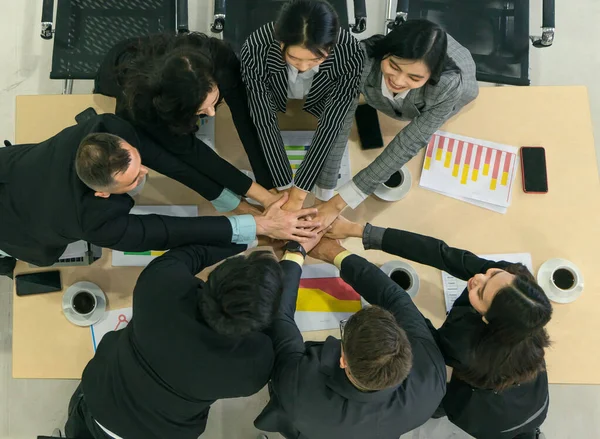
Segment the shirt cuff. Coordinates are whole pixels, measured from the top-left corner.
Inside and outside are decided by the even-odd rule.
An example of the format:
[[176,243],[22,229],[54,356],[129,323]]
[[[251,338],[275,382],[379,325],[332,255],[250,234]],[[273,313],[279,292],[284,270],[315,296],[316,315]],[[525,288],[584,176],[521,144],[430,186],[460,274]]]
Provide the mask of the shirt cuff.
[[352,180],[340,188],[338,189],[338,193],[345,202],[349,206],[354,209],[366,199],[368,195],[361,191],[356,184]]
[[239,215],[228,217],[232,227],[232,237],[231,242],[237,244],[251,244],[256,238],[256,223],[254,217],[251,215],[248,214],[244,215]]
[[305,260],[303,256],[299,254],[295,253],[286,252],[282,258],[281,260],[292,261],[296,263],[301,267],[303,266]]
[[350,251],[346,250],[338,254],[334,259],[334,264],[341,272],[341,266],[344,259],[352,254]]
[[237,208],[241,201],[241,197],[236,194],[225,187],[217,199],[211,201],[211,203],[218,212],[228,212],[233,210]]
[[365,250],[373,249],[374,250],[381,250],[382,248],[383,237],[386,230],[386,228],[377,227],[367,223],[364,229],[362,240],[363,244]]
[[283,186],[281,186],[277,187],[277,190],[280,191],[286,190],[292,188],[293,184],[293,182]]
[[335,193],[334,189],[326,189],[321,187],[317,185],[316,184],[313,188],[312,192],[313,192],[316,198],[322,201],[329,201],[335,194]]

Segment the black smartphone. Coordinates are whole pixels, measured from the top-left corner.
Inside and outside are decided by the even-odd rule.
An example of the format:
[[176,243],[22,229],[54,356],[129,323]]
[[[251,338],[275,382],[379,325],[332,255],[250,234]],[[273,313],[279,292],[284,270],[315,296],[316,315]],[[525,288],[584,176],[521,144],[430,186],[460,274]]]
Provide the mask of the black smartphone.
[[376,109],[367,104],[358,105],[355,115],[358,133],[362,149],[373,149],[383,147],[383,139],[381,133],[378,117]]
[[520,151],[521,159],[522,178],[523,182],[523,189],[525,193],[548,193],[548,183],[546,162],[545,149],[542,147],[521,147]]
[[83,123],[92,118],[96,116],[97,116],[97,114],[96,110],[92,107],[88,107],[88,108],[84,110],[80,113],[75,116],[76,123],[79,124]]
[[19,296],[23,296],[61,291],[62,289],[60,273],[57,269],[56,271],[51,271],[32,273],[22,274],[15,276],[16,286],[16,294]]

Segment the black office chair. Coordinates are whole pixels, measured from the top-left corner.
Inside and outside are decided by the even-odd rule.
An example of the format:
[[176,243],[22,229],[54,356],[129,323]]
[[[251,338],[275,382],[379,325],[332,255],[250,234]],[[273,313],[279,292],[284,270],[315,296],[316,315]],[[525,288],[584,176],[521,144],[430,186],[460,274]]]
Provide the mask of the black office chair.
[[537,49],[551,46],[554,40],[555,22],[555,0],[543,0],[543,14],[542,35],[538,37],[529,36],[529,0],[398,0],[396,15],[392,13],[391,0],[388,0],[388,25],[407,19],[424,18],[437,23],[446,29],[457,41],[470,50],[477,66],[477,77],[479,81],[511,85],[529,85],[529,39]]
[[41,37],[48,40],[54,38],[54,44],[50,79],[65,79],[63,93],[70,94],[72,90],[72,80],[77,79],[93,79],[104,56],[112,46],[119,42],[129,38],[171,31],[188,32],[188,0],[58,0],[55,31],[53,18],[54,0],[43,0],[41,27]]
[[[231,44],[235,51],[239,53],[241,47],[249,35],[261,26],[276,19],[281,6],[289,0],[214,0],[214,20],[210,30],[214,33],[223,32],[224,39]],[[354,24],[349,25],[348,10],[346,0],[328,0],[338,13],[342,27],[349,28],[355,33],[365,32],[367,18],[365,0],[354,0],[354,10],[355,20]]]

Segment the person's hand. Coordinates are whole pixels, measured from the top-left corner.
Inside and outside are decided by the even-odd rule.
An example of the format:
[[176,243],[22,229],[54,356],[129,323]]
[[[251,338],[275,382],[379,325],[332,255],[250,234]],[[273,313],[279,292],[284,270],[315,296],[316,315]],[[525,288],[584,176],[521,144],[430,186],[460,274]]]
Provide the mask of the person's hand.
[[346,250],[344,247],[342,247],[338,241],[325,237],[324,236],[310,252],[309,255],[314,258],[333,264],[335,257],[340,253]]
[[293,212],[302,209],[305,200],[308,193],[301,190],[296,187],[292,187],[289,191],[289,196],[288,200],[282,208],[284,210]]
[[288,240],[293,240],[304,244],[308,239],[316,237],[317,233],[315,229],[320,228],[320,222],[313,220],[307,220],[302,217],[315,216],[317,212],[315,208],[302,209],[295,212],[287,212],[280,209],[288,200],[289,195],[285,192],[280,199],[267,208],[263,214],[255,217],[257,231],[257,235],[265,235],[275,239]]
[[355,223],[348,220],[342,216],[339,216],[327,230],[325,236],[332,239],[344,239],[350,237],[357,237],[359,238],[363,236],[364,226],[361,224]]
[[315,231],[322,232],[330,226],[338,217],[343,209],[341,209],[333,202],[334,198],[331,200],[317,206],[318,212],[317,216],[314,219],[320,223],[320,227]]
[[325,235],[322,233],[317,233],[315,237],[307,239],[306,241],[302,243],[303,248],[304,248],[307,253],[307,254],[313,250],[318,244],[322,239]]
[[252,205],[245,200],[241,200],[238,206],[233,211],[233,213],[239,215],[246,214],[257,215],[261,215],[263,211],[261,207],[260,209],[256,206]]

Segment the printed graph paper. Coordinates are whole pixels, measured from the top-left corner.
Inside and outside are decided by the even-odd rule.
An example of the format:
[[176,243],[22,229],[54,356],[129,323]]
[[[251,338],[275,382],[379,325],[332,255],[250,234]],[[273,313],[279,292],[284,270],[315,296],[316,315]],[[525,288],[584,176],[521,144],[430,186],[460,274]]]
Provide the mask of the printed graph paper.
[[513,183],[517,166],[518,149],[515,147],[439,131],[431,139],[427,147],[420,183],[422,187],[484,207],[503,213],[510,204]]

